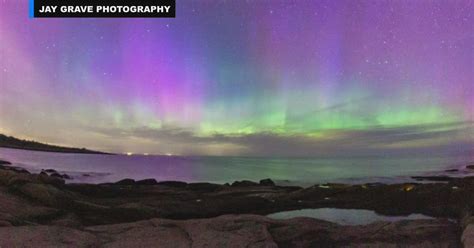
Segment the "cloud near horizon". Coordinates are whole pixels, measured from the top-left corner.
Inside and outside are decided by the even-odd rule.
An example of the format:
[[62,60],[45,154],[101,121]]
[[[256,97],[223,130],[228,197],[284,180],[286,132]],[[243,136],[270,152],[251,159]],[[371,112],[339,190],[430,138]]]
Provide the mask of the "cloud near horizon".
[[87,130],[95,132],[115,140],[140,140],[152,147],[146,148],[141,147],[133,152],[141,153],[141,150],[152,151],[158,150],[168,151],[160,154],[168,153],[187,155],[226,155],[259,156],[304,157],[313,157],[336,156],[340,157],[386,155],[401,155],[425,153],[441,154],[450,153],[465,153],[474,151],[474,122],[457,122],[453,123],[418,125],[388,128],[384,127],[374,127],[369,130],[325,130],[316,135],[296,134],[291,135],[268,132],[245,134],[214,134],[206,136],[199,136],[188,130],[170,127],[153,129],[145,127],[126,130],[113,128],[103,128],[99,129],[87,128]]

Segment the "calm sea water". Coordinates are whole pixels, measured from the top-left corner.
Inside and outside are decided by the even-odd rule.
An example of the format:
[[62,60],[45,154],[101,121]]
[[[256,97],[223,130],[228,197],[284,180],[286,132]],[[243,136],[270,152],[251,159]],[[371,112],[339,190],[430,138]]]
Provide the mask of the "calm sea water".
[[409,176],[418,175],[448,174],[443,170],[451,168],[462,168],[467,164],[474,161],[474,155],[454,156],[429,156],[393,157],[335,158],[290,159],[262,158],[223,157],[190,157],[168,156],[142,156],[110,155],[53,153],[29,151],[14,149],[0,148],[0,159],[11,161],[14,165],[23,167],[33,172],[38,172],[42,169],[50,168],[73,176],[75,178],[70,182],[85,182],[89,183],[112,182],[125,178],[141,179],[154,178],[159,181],[170,180],[176,180],[190,182],[209,182],[222,183],[245,179],[257,181],[264,178],[271,178],[281,185],[301,185],[305,186],[318,183],[335,182],[353,183],[372,182],[397,182],[410,180]]
[[405,216],[386,216],[378,214],[375,212],[370,210],[356,209],[348,209],[326,208],[320,208],[318,209],[305,209],[289,211],[280,212],[267,215],[268,217],[276,219],[289,219],[297,217],[307,217],[325,220],[327,221],[336,223],[342,225],[366,225],[378,221],[394,222],[402,220],[411,220],[430,219],[434,218],[425,215],[419,214],[412,214]]

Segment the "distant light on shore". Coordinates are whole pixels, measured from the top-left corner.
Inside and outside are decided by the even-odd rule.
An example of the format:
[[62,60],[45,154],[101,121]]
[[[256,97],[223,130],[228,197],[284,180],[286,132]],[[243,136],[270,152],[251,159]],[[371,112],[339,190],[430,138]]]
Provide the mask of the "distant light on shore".
[[129,156],[133,155],[133,153],[131,152],[127,152],[126,155]]

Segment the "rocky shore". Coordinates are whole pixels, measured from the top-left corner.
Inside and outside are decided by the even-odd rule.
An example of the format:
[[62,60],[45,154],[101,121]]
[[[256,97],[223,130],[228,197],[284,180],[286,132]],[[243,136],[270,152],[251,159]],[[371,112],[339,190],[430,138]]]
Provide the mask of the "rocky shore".
[[[115,183],[97,184],[65,184],[63,175],[52,171],[33,174],[21,168],[11,166],[7,161],[0,161],[0,243],[0,247],[464,247],[474,247],[474,218],[469,217],[474,210],[474,177],[444,179],[437,183],[373,184],[354,185],[336,184],[315,185],[309,188],[276,186],[270,178],[259,182],[243,181],[222,185],[208,183],[160,182],[150,179],[138,181],[125,179]],[[415,212],[437,218],[426,220],[405,220],[394,222],[377,222],[362,226],[346,226],[311,218],[297,218],[286,220],[274,220],[261,215],[283,211],[310,208],[325,208],[370,209],[384,215],[407,215]]]

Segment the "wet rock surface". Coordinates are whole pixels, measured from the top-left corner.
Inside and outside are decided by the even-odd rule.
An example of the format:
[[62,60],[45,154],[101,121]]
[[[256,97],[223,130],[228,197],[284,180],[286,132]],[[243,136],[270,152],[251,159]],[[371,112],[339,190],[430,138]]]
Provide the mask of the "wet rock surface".
[[[31,174],[12,169],[5,164],[0,170],[0,247],[9,247],[21,244],[38,244],[34,247],[79,247],[83,246],[126,247],[147,247],[151,246],[168,247],[347,247],[355,246],[374,247],[390,247],[400,243],[404,247],[461,247],[461,242],[472,245],[474,233],[473,223],[460,225],[445,218],[460,220],[474,211],[474,177],[454,178],[439,183],[369,184],[357,185],[335,184],[315,185],[309,188],[276,186],[270,178],[257,182],[245,181],[235,182],[231,185],[222,185],[209,183],[157,182],[153,179],[137,180],[125,179],[116,183],[98,184],[65,184],[64,179],[43,173]],[[321,208],[325,207],[375,210],[379,214],[394,215],[423,214],[440,218],[431,220],[410,220],[394,222],[381,222],[359,227],[342,226],[324,221],[308,218],[284,220],[274,220],[261,216],[275,212],[308,208]]]
[[53,169],[44,169],[46,170],[41,170],[40,174],[45,175],[47,175],[53,177],[65,179],[69,179],[67,180],[73,179],[70,175],[66,174],[61,174],[57,171]]

